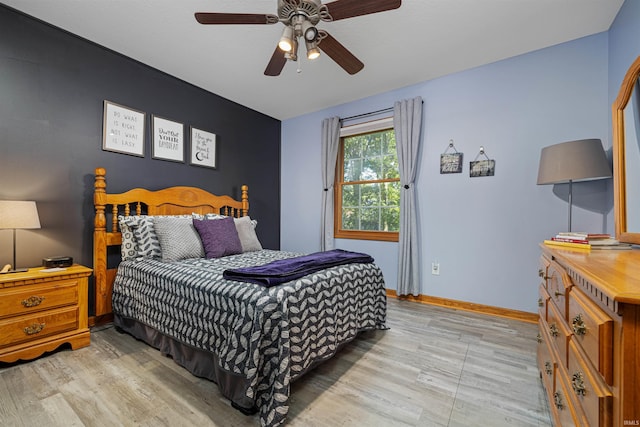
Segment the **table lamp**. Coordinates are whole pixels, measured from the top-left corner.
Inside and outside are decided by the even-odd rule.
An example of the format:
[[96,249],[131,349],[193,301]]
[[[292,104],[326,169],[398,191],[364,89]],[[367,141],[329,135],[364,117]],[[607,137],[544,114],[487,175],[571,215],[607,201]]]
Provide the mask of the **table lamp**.
[[573,182],[594,180],[612,177],[612,172],[600,139],[585,139],[561,143],[543,148],[541,152],[537,185],[569,183],[568,201],[569,205],[568,224],[568,231],[572,231],[571,227],[572,207],[572,186]]
[[36,203],[33,201],[0,201],[0,229],[13,229],[13,265],[5,265],[1,272],[4,273],[12,273],[16,272],[27,271],[27,269],[16,269],[16,229],[40,229],[40,223]]

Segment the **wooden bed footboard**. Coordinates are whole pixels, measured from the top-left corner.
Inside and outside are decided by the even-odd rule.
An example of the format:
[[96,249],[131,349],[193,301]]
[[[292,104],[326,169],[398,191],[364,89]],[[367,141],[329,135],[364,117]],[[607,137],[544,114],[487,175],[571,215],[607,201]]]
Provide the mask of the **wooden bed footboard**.
[[95,316],[109,315],[112,310],[111,300],[112,290],[117,268],[108,265],[108,254],[116,251],[116,258],[120,252],[110,248],[119,248],[122,242],[122,238],[118,225],[118,215],[176,215],[196,213],[202,214],[213,213],[236,217],[249,215],[248,185],[241,185],[241,199],[237,200],[229,196],[217,196],[197,187],[178,186],[153,191],[137,188],[119,194],[108,194],[106,188],[106,170],[102,168],[95,168],[94,197],[95,216],[94,225],[93,263],[95,286]]

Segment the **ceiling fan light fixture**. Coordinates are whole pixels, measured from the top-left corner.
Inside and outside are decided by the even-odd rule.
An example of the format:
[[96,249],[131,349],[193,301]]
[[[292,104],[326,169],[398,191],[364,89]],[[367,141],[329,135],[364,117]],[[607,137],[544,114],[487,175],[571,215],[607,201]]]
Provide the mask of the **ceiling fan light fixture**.
[[294,48],[293,28],[289,26],[285,26],[283,33],[280,40],[278,44],[279,48],[285,52],[289,52]]
[[302,35],[306,41],[315,41],[318,35],[318,31],[316,27],[309,21],[305,19],[302,23],[301,25]]
[[294,38],[292,41],[292,48],[284,54],[285,58],[289,60],[296,61],[297,61],[298,57],[297,55],[298,47],[298,43],[297,39]]
[[309,60],[313,60],[318,58],[320,55],[320,51],[315,41],[306,41],[307,57]]

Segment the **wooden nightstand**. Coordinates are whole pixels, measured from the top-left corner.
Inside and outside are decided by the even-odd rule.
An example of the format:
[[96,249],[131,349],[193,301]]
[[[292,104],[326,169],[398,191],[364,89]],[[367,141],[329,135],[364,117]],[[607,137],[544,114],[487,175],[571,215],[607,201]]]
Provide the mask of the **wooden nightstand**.
[[52,351],[64,343],[70,343],[73,350],[90,345],[90,333],[88,327],[88,278],[92,273],[91,269],[77,264],[60,271],[43,272],[44,267],[32,268],[23,273],[0,274],[0,362],[14,362],[20,359],[26,360],[35,358],[47,351]]

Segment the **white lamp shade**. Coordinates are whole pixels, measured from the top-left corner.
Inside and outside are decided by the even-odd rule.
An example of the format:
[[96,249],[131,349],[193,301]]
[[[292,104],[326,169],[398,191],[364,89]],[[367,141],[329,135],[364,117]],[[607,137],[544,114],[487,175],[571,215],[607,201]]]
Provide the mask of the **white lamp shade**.
[[612,172],[600,139],[584,139],[557,144],[543,148],[541,152],[537,184],[553,184],[592,180],[612,177]]
[[0,229],[38,229],[41,227],[35,201],[0,201]]

